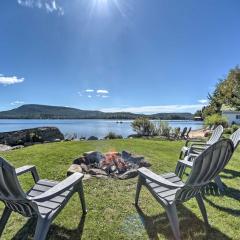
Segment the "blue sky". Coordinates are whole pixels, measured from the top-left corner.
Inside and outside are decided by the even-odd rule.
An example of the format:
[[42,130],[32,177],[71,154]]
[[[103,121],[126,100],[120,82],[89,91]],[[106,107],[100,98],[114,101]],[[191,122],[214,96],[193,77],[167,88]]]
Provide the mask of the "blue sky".
[[33,103],[76,107],[83,109],[95,109],[107,111],[126,111],[150,113],[159,112],[193,112],[204,104],[208,93],[212,91],[218,79],[226,75],[229,69],[239,64],[240,49],[239,14],[240,0],[180,0],[40,0],[1,0],[0,5],[1,12],[0,17],[0,110],[10,109],[25,104]]

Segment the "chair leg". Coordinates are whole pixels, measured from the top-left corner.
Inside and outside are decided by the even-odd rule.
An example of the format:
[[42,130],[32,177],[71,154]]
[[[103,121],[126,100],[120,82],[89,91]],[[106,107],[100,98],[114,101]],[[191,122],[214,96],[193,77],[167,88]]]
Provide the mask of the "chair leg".
[[7,222],[11,214],[12,210],[8,209],[10,208],[5,207],[1,218],[0,221],[0,238],[3,232]]
[[137,185],[136,190],[135,201],[135,205],[138,205],[139,197],[140,193],[143,183],[142,177],[140,176],[139,176]]
[[222,193],[225,189],[224,185],[220,177],[221,176],[217,176],[214,180],[221,192],[222,190]]
[[37,225],[35,230],[34,239],[35,240],[45,240],[51,223],[47,218],[38,217],[37,221]]
[[82,181],[79,183],[79,188],[78,192],[82,207],[83,213],[86,214],[87,212],[87,207],[86,206],[84,193]]
[[186,167],[187,166],[182,166],[180,169],[179,174],[179,178],[182,178],[184,173],[185,173]]
[[166,207],[166,209],[167,214],[171,227],[171,228],[173,232],[174,237],[176,240],[180,240],[180,235],[179,222],[177,212],[176,206],[177,205],[173,204]]
[[180,178],[182,178],[182,177],[184,173],[186,168],[182,163],[178,162],[177,163],[175,170],[175,174]]
[[207,227],[208,225],[209,227],[209,223],[207,213],[203,199],[201,195],[202,194],[198,194],[196,197],[197,202],[202,214],[204,221]]

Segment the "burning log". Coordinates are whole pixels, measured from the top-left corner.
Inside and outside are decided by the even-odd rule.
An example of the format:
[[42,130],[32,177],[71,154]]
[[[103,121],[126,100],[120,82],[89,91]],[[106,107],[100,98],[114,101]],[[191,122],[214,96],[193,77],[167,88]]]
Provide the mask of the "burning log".
[[104,176],[104,178],[107,176],[116,177],[120,179],[126,179],[134,177],[137,175],[137,169],[142,166],[150,167],[150,164],[144,160],[144,157],[140,156],[136,156],[124,151],[121,153],[113,151],[103,154],[100,152],[93,151],[84,153],[83,157],[77,158],[79,159],[74,160],[74,164],[80,164],[83,173],[88,173],[95,177]]

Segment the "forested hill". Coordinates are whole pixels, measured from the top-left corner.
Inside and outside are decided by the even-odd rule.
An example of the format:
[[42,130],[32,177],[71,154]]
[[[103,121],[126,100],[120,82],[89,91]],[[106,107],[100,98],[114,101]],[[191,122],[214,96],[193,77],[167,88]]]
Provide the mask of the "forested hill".
[[125,112],[106,113],[104,112],[98,111],[82,110],[74,108],[67,107],[53,106],[42,105],[32,104],[27,104],[29,105],[24,105],[14,109],[8,111],[4,111],[0,112],[0,119],[134,119],[142,116],[146,116],[152,119],[178,119],[189,120],[194,116],[190,113],[162,113],[150,115],[136,114]]

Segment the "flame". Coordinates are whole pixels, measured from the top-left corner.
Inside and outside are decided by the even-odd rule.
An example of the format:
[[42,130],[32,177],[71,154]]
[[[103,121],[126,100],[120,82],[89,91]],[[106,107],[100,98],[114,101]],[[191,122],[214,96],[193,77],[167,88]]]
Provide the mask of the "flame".
[[108,168],[114,166],[116,167],[118,171],[126,171],[128,166],[124,160],[118,152],[114,151],[110,151],[105,154],[105,158],[102,160],[101,164],[101,168]]

